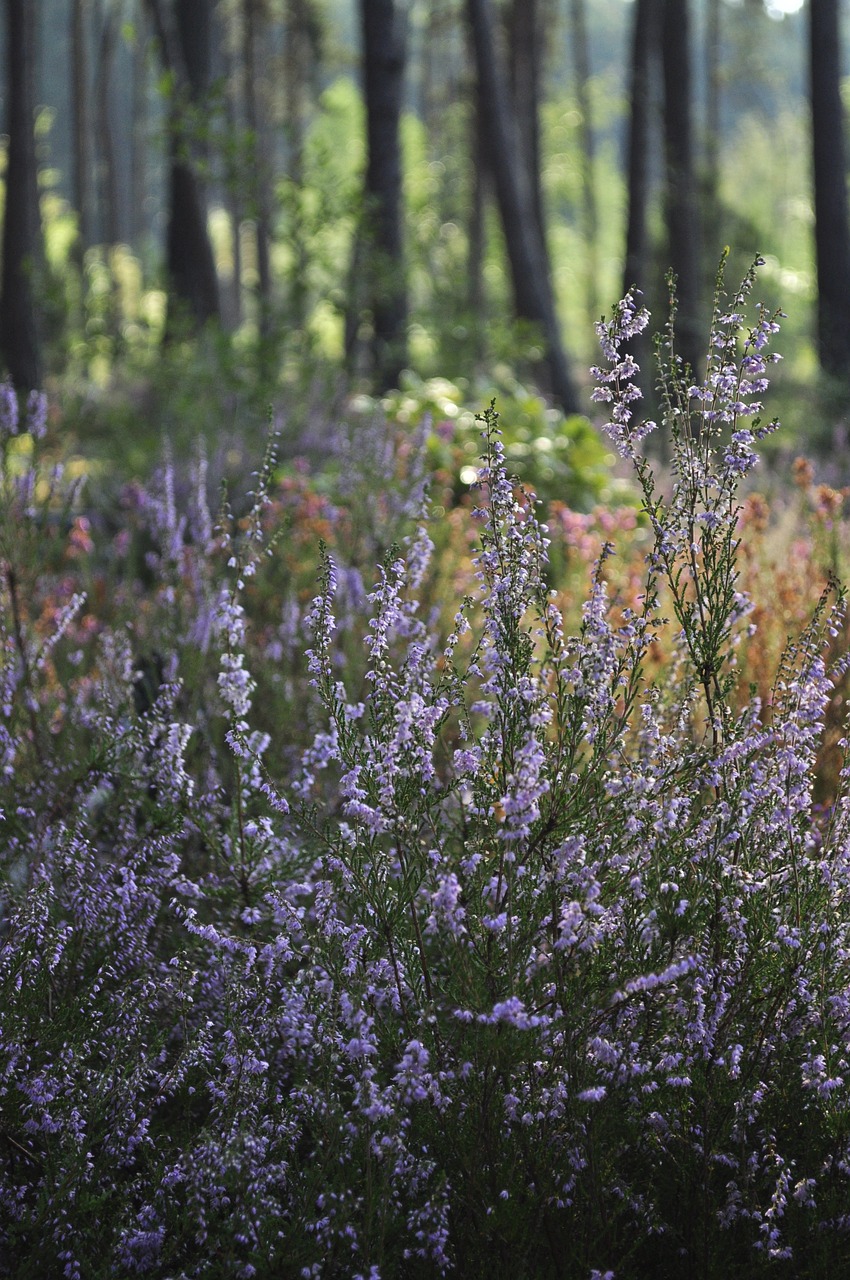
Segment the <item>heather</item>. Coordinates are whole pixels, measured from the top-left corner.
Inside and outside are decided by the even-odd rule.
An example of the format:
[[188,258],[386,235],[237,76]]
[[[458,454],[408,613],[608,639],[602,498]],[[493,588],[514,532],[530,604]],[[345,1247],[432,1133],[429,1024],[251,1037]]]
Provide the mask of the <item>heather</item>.
[[[0,1273],[16,1277],[352,1276],[699,1277],[834,1276],[850,1263],[848,820],[842,697],[848,664],[840,556],[843,498],[798,464],[793,499],[772,505],[755,488],[756,447],[778,426],[762,416],[781,315],[754,303],[755,269],[733,290],[718,279],[705,379],[696,382],[678,358],[674,318],[660,334],[658,422],[641,419],[633,345],[650,320],[631,294],[600,325],[595,400],[633,477],[630,504],[579,511],[554,494],[547,514],[511,472],[496,407],[482,411],[477,486],[465,497],[444,454],[450,433],[370,416],[337,433],[324,471],[278,465],[274,433],[247,495],[217,498],[203,450],[187,469],[167,455],[151,484],[127,486],[111,522],[51,457],[44,399],[0,403],[2,461],[0,1071]],[[642,449],[663,432],[672,463],[662,472]]]

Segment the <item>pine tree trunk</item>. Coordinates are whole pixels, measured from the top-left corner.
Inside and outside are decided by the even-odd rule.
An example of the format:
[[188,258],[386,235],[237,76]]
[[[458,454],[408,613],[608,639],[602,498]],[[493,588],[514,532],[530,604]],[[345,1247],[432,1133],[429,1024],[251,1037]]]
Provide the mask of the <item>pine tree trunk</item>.
[[485,234],[485,209],[488,192],[492,184],[491,161],[486,149],[486,134],[483,128],[477,85],[473,85],[469,127],[469,150],[472,174],[472,186],[467,227],[468,254],[467,259],[467,304],[473,327],[473,357],[478,364],[483,360],[486,352],[486,313],[486,298],[484,282]]
[[286,174],[293,194],[290,239],[293,265],[289,273],[289,308],[292,321],[299,329],[304,327],[308,309],[308,291],[307,286],[309,255],[303,215],[304,153],[307,130],[309,71],[312,53],[309,28],[310,12],[306,0],[287,0],[285,10],[284,104],[286,127]]
[[660,15],[658,0],[635,0],[631,55],[630,106],[627,151],[627,218],[623,293],[636,286],[645,290],[649,250],[647,219],[650,189],[653,56],[659,45]]
[[109,248],[119,243],[117,175],[116,171],[113,129],[113,115],[111,107],[110,84],[118,34],[118,14],[109,7],[104,14],[98,54],[95,93],[97,120],[97,138],[100,145],[100,202],[103,215],[103,241]]
[[[173,144],[169,172],[169,214],[166,238],[166,255],[169,277],[176,296],[186,307],[194,327],[199,329],[209,320],[219,318],[219,297],[217,276],[208,233],[206,206],[196,174],[191,164],[181,157],[177,144]],[[169,330],[173,329],[169,316]]]
[[[181,305],[196,331],[209,321],[221,319],[217,274],[208,229],[205,190],[199,171],[197,141],[186,123],[186,104],[201,105],[208,89],[210,58],[210,0],[176,0],[174,25],[170,24],[159,0],[148,0],[148,7],[160,46],[164,64],[174,80],[170,127],[169,211],[166,238],[166,264],[174,301]],[[165,337],[171,336],[174,326],[174,308],[169,306]]]
[[41,229],[37,190],[37,170],[34,135],[33,94],[35,8],[33,0],[6,0],[6,33],[8,102],[7,131],[9,136],[3,242],[2,285],[0,292],[0,342],[8,371],[15,387],[22,391],[39,388],[42,377],[41,351],[34,298],[33,277],[42,260]]
[[595,142],[590,94],[590,55],[587,31],[585,0],[570,0],[571,38],[576,85],[576,96],[580,117],[580,159],[582,186],[582,225],[585,260],[586,294],[588,316],[597,318],[599,304],[597,287],[598,267],[597,238],[598,234],[598,216],[595,185]]
[[705,150],[705,174],[704,187],[707,218],[713,221],[717,218],[719,207],[721,109],[721,0],[708,0],[705,22],[706,99],[705,128],[706,143]]
[[840,18],[838,0],[810,0],[810,86],[817,284],[817,340],[819,359],[824,372],[850,384],[850,235],[846,181],[846,162],[843,110],[840,91],[841,63]]
[[692,87],[688,0],[663,0],[661,41],[664,91],[664,122],[666,177],[666,198],[665,203],[669,264],[676,276],[678,307],[676,329],[678,353],[697,377],[703,360],[699,314],[700,229],[693,149],[692,110]]
[[89,117],[88,62],[86,40],[86,20],[87,0],[72,0],[70,44],[72,60],[72,94],[73,152],[74,156],[73,175],[74,206],[78,216],[78,235],[75,247],[77,261],[81,266],[85,252],[95,241],[93,220],[92,183],[89,142],[90,128]]
[[567,413],[578,412],[579,406],[561,339],[556,313],[546,244],[540,234],[533,193],[521,154],[519,132],[508,80],[499,68],[492,6],[489,0],[467,0],[467,12],[474,45],[482,120],[493,161],[493,175],[510,268],[517,316],[539,326],[543,336],[545,355],[541,371],[547,388]]
[[540,176],[541,156],[539,116],[540,100],[540,67],[542,51],[538,0],[511,0],[506,16],[506,31],[509,60],[509,74],[520,145],[520,155],[525,164],[527,182],[530,189],[538,232],[541,238],[545,237],[545,224]]
[[243,320],[242,293],[243,264],[242,259],[242,225],[244,217],[243,185],[240,180],[240,164],[236,157],[234,144],[242,126],[241,107],[235,60],[229,50],[225,49],[225,75],[226,83],[224,104],[226,129],[229,137],[223,178],[225,198],[229,216],[233,273],[225,300],[225,322],[228,328],[236,330]]
[[372,317],[371,361],[378,390],[384,390],[396,385],[407,356],[407,301],[403,239],[402,177],[400,125],[406,50],[405,17],[393,0],[360,0],[364,91],[366,108],[367,154],[364,195],[364,255],[368,284],[367,295]]
[[131,204],[129,223],[130,242],[138,254],[144,241],[146,229],[145,208],[148,168],[148,83],[146,49],[144,34],[144,11],[139,11],[137,18],[139,29],[132,51],[132,86],[133,120],[131,132],[130,184]]
[[[630,100],[627,151],[627,221],[622,294],[636,289],[645,296],[649,288],[650,246],[648,230],[648,212],[651,188],[653,103],[652,87],[655,77],[660,40],[660,0],[635,0],[630,61]],[[653,365],[650,335],[645,332],[631,340],[630,350],[640,368],[640,386],[646,398],[653,396]]]
[[270,244],[271,238],[271,207],[266,140],[266,122],[262,87],[265,81],[261,64],[261,17],[257,0],[244,0],[243,21],[244,40],[245,102],[246,121],[252,141],[251,192],[252,216],[255,228],[257,280],[257,297],[259,312],[259,329],[262,337],[268,337],[271,325],[272,288]]

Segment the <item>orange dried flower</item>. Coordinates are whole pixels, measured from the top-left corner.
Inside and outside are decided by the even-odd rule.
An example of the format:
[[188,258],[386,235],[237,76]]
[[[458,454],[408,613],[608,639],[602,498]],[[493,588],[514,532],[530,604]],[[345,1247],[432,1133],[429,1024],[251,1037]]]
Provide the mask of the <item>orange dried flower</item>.
[[808,459],[801,457],[797,457],[792,464],[792,475],[794,483],[802,490],[807,490],[813,482],[814,476],[814,469],[811,463]]

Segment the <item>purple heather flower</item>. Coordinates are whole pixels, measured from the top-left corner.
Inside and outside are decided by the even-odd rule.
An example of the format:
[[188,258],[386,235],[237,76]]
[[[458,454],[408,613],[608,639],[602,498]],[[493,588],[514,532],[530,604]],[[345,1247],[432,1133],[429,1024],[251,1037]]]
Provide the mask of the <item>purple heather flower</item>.
[[46,395],[42,392],[33,390],[29,394],[27,400],[27,429],[34,439],[43,439],[46,433],[48,404]]
[[18,433],[19,417],[18,396],[11,384],[7,381],[0,384],[0,433],[9,437],[14,436]]

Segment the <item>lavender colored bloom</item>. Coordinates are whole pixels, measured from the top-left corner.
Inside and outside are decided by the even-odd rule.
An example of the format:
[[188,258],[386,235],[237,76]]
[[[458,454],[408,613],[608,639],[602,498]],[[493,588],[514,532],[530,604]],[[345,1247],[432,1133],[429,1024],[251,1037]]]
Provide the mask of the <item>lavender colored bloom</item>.
[[611,405],[611,419],[606,429],[619,452],[625,457],[633,457],[637,446],[656,425],[652,420],[632,426],[633,411],[629,406],[641,398],[642,393],[634,380],[640,369],[631,355],[623,351],[625,344],[644,330],[649,322],[649,314],[646,308],[637,309],[634,295],[628,292],[617,306],[610,322],[600,321],[595,326],[604,357],[608,362],[608,368],[592,367],[591,374],[599,384],[591,394],[591,399],[598,403]]
[[462,890],[457,875],[451,871],[438,885],[431,895],[432,910],[425,924],[426,933],[436,933],[442,929],[457,938],[463,935],[466,931],[464,920],[466,912],[462,904]]
[[0,432],[4,435],[10,437],[17,435],[19,424],[19,417],[18,396],[10,382],[6,381],[0,384]]
[[[42,392],[33,390],[29,394],[27,400],[27,429],[34,439],[40,440],[46,436],[48,403],[46,395]],[[10,429],[10,434],[15,434]]]

